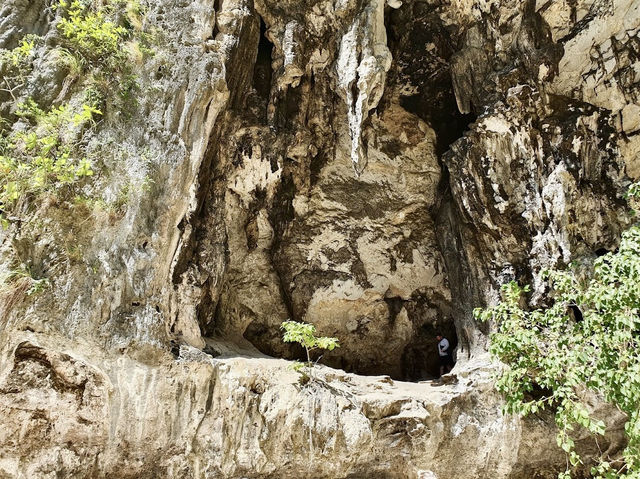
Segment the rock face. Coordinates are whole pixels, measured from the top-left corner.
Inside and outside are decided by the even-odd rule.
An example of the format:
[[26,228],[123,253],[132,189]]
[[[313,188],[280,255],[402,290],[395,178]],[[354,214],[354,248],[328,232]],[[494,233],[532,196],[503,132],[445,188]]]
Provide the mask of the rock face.
[[[52,285],[37,295],[26,295],[25,284],[3,289],[0,310],[0,477],[322,477],[509,478],[554,477],[565,462],[549,422],[523,422],[500,414],[501,400],[492,390],[486,351],[488,326],[474,323],[472,308],[496,301],[499,284],[512,279],[533,284],[533,303],[544,301],[543,268],[589,259],[613,248],[628,221],[623,192],[640,174],[640,0],[510,1],[334,0],[148,0],[142,26],[153,35],[153,55],[138,68],[139,96],[127,115],[112,110],[86,140],[87,150],[104,168],[84,193],[119,209],[106,210],[52,198],[24,206],[1,236],[0,267],[5,273],[20,263]],[[17,100],[35,96],[43,107],[80,96],[76,80],[46,52],[61,41],[56,25],[62,14],[37,1],[7,0],[0,8],[0,48],[13,49],[26,33],[44,36],[22,91],[0,91],[0,113],[12,116]],[[301,357],[301,351],[281,341],[280,323],[288,318],[313,323],[322,335],[337,336],[342,346],[323,357],[315,381],[301,386],[285,360]],[[457,383],[433,387],[423,380],[438,374],[434,333],[441,330],[457,347]],[[620,447],[622,433],[612,425],[610,451]]]
[[80,355],[72,357],[26,340],[17,347],[2,390],[2,412],[11,411],[3,422],[3,474],[24,477],[45,477],[62,474],[66,477],[308,477],[415,477],[430,470],[448,470],[476,477],[505,477],[518,451],[495,443],[519,441],[522,431],[516,422],[499,416],[499,401],[488,382],[469,377],[457,386],[434,388],[427,384],[394,383],[386,377],[364,377],[318,368],[316,382],[304,387],[298,386],[295,373],[281,360],[237,356],[212,359],[185,346],[178,361],[162,361],[150,367],[124,357],[111,359],[101,358],[96,362]]

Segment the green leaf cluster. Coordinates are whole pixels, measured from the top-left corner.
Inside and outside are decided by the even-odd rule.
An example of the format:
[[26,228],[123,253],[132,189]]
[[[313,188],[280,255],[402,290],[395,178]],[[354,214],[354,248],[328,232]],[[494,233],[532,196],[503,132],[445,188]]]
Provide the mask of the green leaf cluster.
[[[316,329],[314,325],[302,322],[290,321],[284,321],[280,328],[284,330],[283,337],[283,341],[290,343],[299,343],[305,350],[307,358],[306,367],[309,372],[313,365],[310,354],[313,350],[321,349],[331,351],[339,347],[339,342],[337,338],[333,337],[320,337],[316,336]],[[295,362],[293,367],[297,372],[302,372],[304,366],[299,362]]]
[[293,342],[301,344],[304,348],[310,351],[317,349],[325,349],[330,351],[340,346],[339,345],[337,338],[329,337],[315,337],[316,329],[314,325],[306,323],[293,321],[286,321],[282,323],[281,328],[285,331],[283,335],[283,341],[288,342]]
[[57,28],[66,39],[70,50],[78,55],[88,64],[101,64],[113,69],[126,61],[126,54],[123,48],[123,44],[129,33],[125,27],[118,25],[109,19],[110,7],[91,8],[77,0],[73,0],[69,3],[65,0],[59,0],[58,7],[64,11],[66,15],[57,23]]
[[24,120],[25,128],[10,130],[0,130],[0,207],[6,211],[20,198],[26,195],[55,190],[63,186],[74,184],[82,178],[93,175],[91,163],[83,154],[83,150],[78,138],[82,131],[95,125],[95,118],[102,113],[91,105],[83,104],[75,110],[66,104],[44,111],[30,98],[19,105],[16,114]]
[[31,66],[34,55],[34,51],[36,44],[40,42],[40,37],[31,34],[23,37],[18,46],[10,50],[4,49],[0,49],[0,77],[2,80],[0,87],[14,96],[15,91],[24,86],[24,82],[31,71]]
[[[54,8],[60,13],[57,25],[63,43],[53,49],[38,48],[38,55],[48,55],[65,68],[69,86],[81,77],[84,102],[63,102],[44,110],[31,98],[19,100],[21,90],[29,80],[29,69],[37,47],[42,45],[42,38],[32,35],[25,36],[18,47],[12,50],[0,50],[0,71],[3,75],[7,89],[14,99],[15,111],[10,118],[0,119],[0,208],[6,215],[21,198],[33,197],[42,192],[55,192],[95,173],[85,152],[83,138],[84,134],[95,127],[97,119],[107,109],[129,114],[137,103],[135,96],[138,87],[130,47],[150,41],[150,36],[141,31],[141,7],[137,1],[115,0],[108,1],[99,6],[78,0],[58,0]],[[0,217],[3,227],[9,226],[6,218]]]
[[528,310],[523,307],[521,299],[529,289],[512,282],[502,286],[502,301],[496,306],[486,309],[475,309],[476,318],[497,323],[497,332],[491,336],[490,353],[507,365],[497,381],[497,388],[506,398],[505,412],[525,415],[547,409],[553,410],[558,428],[557,444],[567,453],[569,466],[561,476],[568,478],[584,461],[575,451],[575,434],[580,427],[590,432],[596,438],[605,434],[605,422],[590,415],[586,397],[589,390],[626,414],[627,420],[625,428],[628,444],[621,457],[611,458],[602,455],[591,469],[591,473],[597,478],[639,478],[640,465],[640,227],[634,226],[623,233],[618,251],[609,253],[595,260],[589,280],[584,280],[574,271],[549,271],[546,275],[552,289],[553,305],[545,309]]
[[11,50],[6,50],[4,49],[0,50],[0,63],[13,67],[18,67],[25,64],[31,56],[34,49],[37,37],[33,35],[26,35],[20,42],[19,46]]
[[69,66],[71,70],[86,74],[90,73],[92,88],[104,98],[109,98],[119,111],[128,110],[137,104],[136,92],[138,88],[138,83],[134,68],[135,63],[143,61],[144,57],[153,55],[151,47],[152,35],[142,31],[140,17],[142,10],[139,3],[132,1],[112,0],[99,7],[95,7],[77,0],[60,0],[56,7],[64,14],[56,26],[64,38],[64,48],[60,49],[58,55],[61,61]]

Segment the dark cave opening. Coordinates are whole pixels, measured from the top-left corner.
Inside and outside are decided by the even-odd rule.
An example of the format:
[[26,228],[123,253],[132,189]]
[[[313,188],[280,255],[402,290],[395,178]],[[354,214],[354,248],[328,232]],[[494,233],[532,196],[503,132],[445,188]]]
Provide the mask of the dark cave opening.
[[443,95],[442,99],[442,104],[447,106],[439,111],[428,110],[434,99],[427,94],[421,93],[401,99],[401,106],[406,110],[417,115],[427,122],[435,130],[437,139],[436,152],[440,158],[449,149],[450,145],[460,138],[469,127],[477,118],[474,113],[462,114],[459,111],[455,100],[455,96],[451,87],[450,95]]
[[458,345],[458,338],[455,325],[453,320],[449,319],[435,323],[425,323],[418,330],[416,337],[410,346],[408,346],[402,359],[403,379],[409,381],[417,381],[438,378],[440,374],[440,365],[437,347],[438,342],[436,338],[437,334],[441,334],[450,342],[450,350],[456,359],[456,349]]
[[[462,115],[458,110],[448,62],[455,51],[455,42],[433,8],[419,3],[408,3],[386,16],[389,47],[393,56],[393,63],[388,75],[387,92],[379,107],[385,109],[385,102],[393,101],[431,126],[436,134],[436,153],[441,158],[453,142],[461,137],[475,119],[474,114]],[[435,333],[440,332],[450,341],[453,353],[460,342],[465,344],[464,329],[456,330],[457,319],[448,300],[429,298],[406,298],[392,297],[378,299],[387,308],[378,309],[375,318],[357,318],[364,325],[369,319],[377,323],[388,321],[390,326],[399,321],[409,321],[410,337],[392,337],[398,329],[388,327],[388,332],[376,337],[380,330],[367,332],[366,327],[348,333],[354,341],[380,341],[365,353],[356,344],[350,352],[346,345],[335,352],[323,354],[320,363],[362,375],[387,375],[396,380],[417,381],[438,378],[440,366]],[[256,60],[252,74],[252,86],[244,104],[250,112],[246,118],[283,135],[296,131],[300,108],[309,85],[290,87],[281,92],[271,87],[276,73],[272,69],[274,47],[267,37],[268,27],[260,18],[260,33],[257,42]],[[246,325],[242,335],[260,351],[271,356],[302,360],[306,359],[304,351],[300,346],[282,343],[282,332],[273,318],[257,317]],[[267,208],[274,239],[270,254],[273,262],[280,262],[277,253],[280,241],[294,220],[293,201],[297,193],[292,173],[285,169],[272,205]],[[287,276],[276,265],[275,270],[280,279],[280,294],[291,320],[305,321],[304,312],[292,297]],[[244,226],[248,252],[256,249],[258,237],[257,218],[254,211],[248,215]],[[326,161],[327,153],[321,149],[311,162],[310,175],[312,184],[316,183],[320,170]],[[318,331],[319,335],[340,335],[329,331]],[[385,350],[387,341],[395,343],[395,348]],[[226,312],[225,308],[216,308],[218,317]],[[323,353],[317,350],[311,359],[318,359]],[[298,276],[296,288],[306,279]],[[425,210],[424,215],[436,214]],[[248,310],[245,318],[253,315]]]
[[244,99],[244,113],[255,122],[262,124],[267,124],[267,111],[271,96],[271,89],[273,76],[272,63],[273,50],[274,46],[267,36],[267,26],[262,18],[260,18],[260,28],[257,48],[256,57],[251,78],[251,88]]
[[260,34],[257,55],[253,73],[252,85],[258,95],[264,102],[268,102],[270,94],[272,78],[273,74],[272,69],[272,59],[273,45],[266,36],[267,27],[264,21],[260,18]]
[[[454,320],[447,312],[449,308],[447,304],[434,305],[431,298],[426,295],[415,294],[408,301],[398,297],[390,297],[384,298],[388,308],[389,322],[394,322],[404,309],[409,319],[414,326],[412,341],[406,346],[402,355],[399,374],[391,374],[391,378],[395,379],[415,382],[439,377],[440,369],[436,337],[439,332],[450,341],[450,351],[454,352],[458,344],[458,337]],[[363,374],[369,374],[366,370],[357,372]],[[376,374],[375,367],[372,373]],[[438,313],[434,313],[437,309]]]
[[575,304],[570,304],[568,308],[568,313],[571,318],[575,321],[578,322],[582,322],[583,320],[583,314],[579,307]]
[[[211,38],[214,39],[216,38],[219,32],[219,28],[217,18],[216,19],[216,21],[213,27],[211,35]],[[220,1],[222,0],[214,0],[214,3],[213,8],[216,13],[216,17],[219,13],[220,11]]]
[[426,122],[434,129],[437,139],[436,152],[440,157],[447,151],[452,143],[461,137],[477,117],[474,113],[462,114],[458,109],[451,76],[450,61],[457,48],[454,34],[443,23],[437,11],[437,6],[420,3],[405,2],[399,9],[389,11],[385,17],[388,45],[393,57],[393,65],[389,73],[388,85],[390,90],[400,91],[399,100],[401,106]]

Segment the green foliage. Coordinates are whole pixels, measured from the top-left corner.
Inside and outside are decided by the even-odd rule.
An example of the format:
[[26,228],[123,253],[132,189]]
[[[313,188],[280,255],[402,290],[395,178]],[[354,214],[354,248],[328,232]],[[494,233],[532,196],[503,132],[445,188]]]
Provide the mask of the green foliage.
[[[58,24],[58,28],[66,41],[66,49],[61,49],[59,56],[61,62],[68,66],[71,72],[90,70],[90,90],[97,91],[103,99],[111,96],[118,110],[129,109],[137,105],[135,93],[138,87],[137,77],[133,70],[134,63],[142,61],[144,54],[140,47],[141,43],[148,43],[150,37],[142,31],[135,31],[134,25],[139,22],[140,7],[133,3],[113,1],[102,7],[94,8],[77,0],[59,0],[58,6],[65,14]],[[126,9],[124,25],[117,24],[116,18],[121,17],[116,13],[121,9]],[[150,48],[146,47],[143,52],[150,52]],[[70,60],[68,53],[76,60]]]
[[[26,36],[18,47],[9,51],[0,49],[0,73],[12,72],[11,85],[7,82],[8,74],[4,75],[5,83],[15,102],[15,118],[0,120],[0,208],[6,212],[21,198],[36,195],[43,192],[58,192],[60,187],[67,187],[94,173],[90,160],[86,158],[82,139],[85,132],[95,127],[97,119],[108,107],[129,116],[137,105],[136,94],[138,87],[131,52],[133,44],[139,62],[149,49],[150,36],[141,31],[142,8],[136,0],[111,0],[98,7],[80,0],[59,0],[54,7],[61,13],[57,26],[64,44],[48,51],[54,60],[67,71],[65,85],[69,86],[78,78],[83,77],[84,101],[81,105],[63,103],[44,110],[31,99],[19,103],[13,91],[21,89],[28,79],[26,67],[31,64],[34,49],[42,39],[35,36]],[[3,228],[8,226],[6,218],[0,217]]]
[[[321,349],[331,351],[340,346],[339,345],[338,339],[333,337],[316,337],[316,329],[314,325],[306,323],[293,321],[284,321],[280,328],[284,330],[283,337],[283,342],[297,343],[304,347],[307,357],[306,368],[309,373],[313,365],[310,354],[313,350]],[[293,369],[306,375],[303,371],[305,366],[304,364],[297,361],[293,364]]]
[[91,105],[83,104],[75,109],[66,104],[44,111],[31,99],[18,105],[16,114],[25,121],[27,127],[10,131],[0,130],[0,205],[5,211],[20,198],[26,195],[53,190],[62,186],[74,184],[82,178],[93,175],[90,161],[83,154],[78,138],[82,131],[95,125],[95,118],[102,113]]
[[38,294],[50,286],[50,281],[46,278],[35,278],[31,271],[23,265],[10,271],[0,279],[0,293],[4,294],[15,288],[15,285],[22,285],[21,289],[25,289],[28,296],[30,296]]
[[286,321],[282,323],[281,328],[285,331],[283,335],[283,340],[286,342],[295,342],[301,344],[306,350],[311,351],[315,349],[326,349],[330,351],[340,346],[336,338],[328,337],[315,337],[316,329],[314,325],[306,323],[291,321]]
[[18,47],[11,50],[0,49],[0,77],[2,81],[0,88],[8,92],[13,96],[15,91],[24,86],[24,82],[30,71],[36,45],[41,39],[35,35],[27,35],[21,41]]
[[[618,251],[606,254],[595,261],[590,279],[583,280],[573,271],[551,271],[546,274],[552,288],[554,303],[549,308],[529,311],[522,307],[520,300],[529,287],[520,288],[514,281],[502,286],[503,300],[496,306],[485,310],[477,309],[474,314],[480,319],[496,321],[499,330],[491,337],[490,352],[507,365],[497,382],[497,388],[506,398],[506,412],[526,415],[546,409],[553,410],[558,429],[557,444],[566,452],[569,466],[560,477],[568,478],[584,460],[576,453],[574,439],[579,428],[587,430],[596,438],[605,433],[605,424],[590,415],[586,395],[587,390],[596,393],[627,415],[625,430],[629,442],[620,459],[601,456],[590,471],[597,478],[637,478],[640,470],[640,271],[640,227],[635,226],[623,233]],[[569,313],[570,307],[579,308],[583,318],[579,321]]]
[[31,56],[36,44],[37,37],[33,35],[26,35],[21,41],[18,47],[11,50],[6,50],[4,49],[0,50],[0,62],[9,66],[18,67],[28,61]]
[[101,64],[113,69],[126,60],[126,54],[122,47],[129,31],[124,27],[116,24],[108,18],[108,12],[104,7],[93,9],[77,0],[73,0],[69,3],[65,0],[59,0],[58,7],[64,10],[66,14],[58,23],[57,28],[67,40],[69,50],[77,54],[88,64]]
[[632,198],[640,198],[640,182],[637,182],[632,184],[629,188],[627,193],[627,197]]

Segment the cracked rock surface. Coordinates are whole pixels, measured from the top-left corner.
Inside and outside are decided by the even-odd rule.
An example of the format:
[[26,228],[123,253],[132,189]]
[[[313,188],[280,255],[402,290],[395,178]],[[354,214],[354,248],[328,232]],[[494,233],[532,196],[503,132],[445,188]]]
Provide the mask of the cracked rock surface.
[[[137,72],[141,94],[128,118],[110,112],[86,144],[111,174],[99,176],[90,193],[108,203],[127,190],[127,203],[117,215],[49,200],[21,213],[20,221],[0,233],[0,270],[9,272],[16,256],[52,286],[37,295],[2,293],[0,308],[0,478],[168,477],[173,478],[552,478],[565,465],[565,456],[555,443],[552,418],[541,416],[525,422],[502,414],[486,349],[491,325],[474,322],[472,309],[496,301],[500,284],[511,279],[532,284],[534,306],[545,300],[541,270],[578,260],[589,262],[604,250],[613,250],[629,219],[623,193],[640,174],[640,0],[515,1],[427,0],[147,0],[143,23],[155,32],[154,54]],[[58,43],[57,14],[38,1],[6,0],[0,7],[0,48],[14,48],[25,34],[43,35],[48,46]],[[281,341],[280,323],[287,319],[313,323],[322,335],[338,337],[341,347],[323,356],[311,382],[301,385],[288,360],[302,357],[302,351]],[[75,91],[63,71],[45,59],[36,63],[26,91],[46,106]],[[456,347],[457,363],[449,382],[438,386],[429,381],[439,373],[434,334],[441,330]],[[624,441],[615,420],[603,446],[615,453]],[[13,98],[0,90],[0,113],[10,113]],[[594,447],[585,440],[578,446],[588,452]]]

